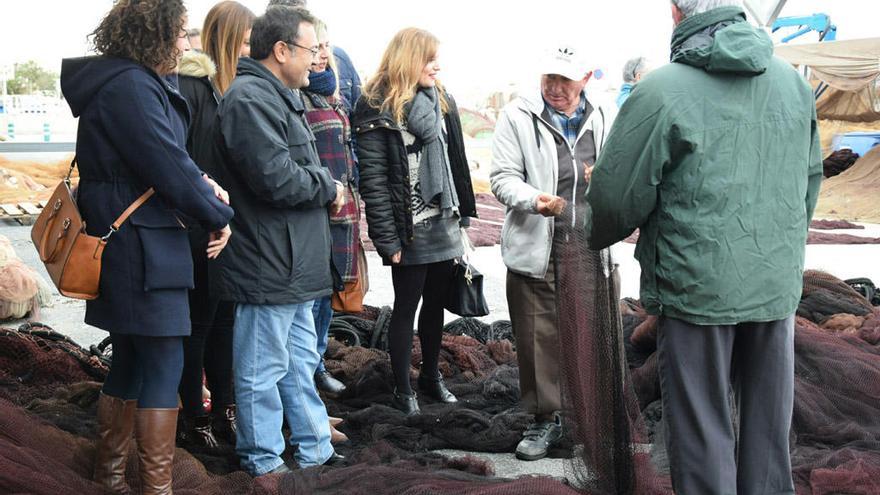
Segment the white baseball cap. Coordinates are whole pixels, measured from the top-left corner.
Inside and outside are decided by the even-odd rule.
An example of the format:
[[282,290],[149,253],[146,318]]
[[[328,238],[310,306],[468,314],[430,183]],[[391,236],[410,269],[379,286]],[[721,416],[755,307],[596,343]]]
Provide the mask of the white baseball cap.
[[539,65],[542,74],[556,74],[561,75],[571,80],[577,81],[582,79],[591,71],[590,66],[584,56],[586,54],[574,45],[569,43],[558,43],[549,49],[545,51]]

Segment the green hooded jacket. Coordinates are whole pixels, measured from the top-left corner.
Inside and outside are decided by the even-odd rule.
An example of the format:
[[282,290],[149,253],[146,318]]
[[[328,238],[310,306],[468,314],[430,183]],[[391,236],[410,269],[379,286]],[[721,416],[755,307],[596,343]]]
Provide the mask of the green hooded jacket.
[[806,238],[823,174],[814,98],[808,85],[789,63],[774,57],[770,36],[746,22],[743,10],[737,7],[723,7],[681,21],[673,33],[671,63],[652,72],[637,85],[619,113],[593,173],[587,196],[589,205],[585,221],[591,249],[604,248],[641,229],[635,255],[641,265],[641,301],[650,314],[669,316],[695,324],[714,325],[780,320],[795,312],[801,293]]

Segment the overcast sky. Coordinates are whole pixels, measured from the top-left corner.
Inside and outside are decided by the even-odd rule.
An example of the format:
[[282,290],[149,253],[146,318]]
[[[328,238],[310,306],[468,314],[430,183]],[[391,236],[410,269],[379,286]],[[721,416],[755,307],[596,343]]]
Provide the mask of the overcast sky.
[[[644,54],[661,63],[666,61],[672,27],[668,0],[543,0],[535,2],[516,2],[496,0],[310,0],[309,7],[329,25],[331,42],[348,51],[360,72],[367,76],[374,70],[387,43],[396,31],[407,26],[422,27],[434,33],[441,41],[441,77],[452,93],[470,99],[506,88],[510,83],[537,78],[529,71],[540,52],[560,38],[569,39],[580,45],[606,74],[605,83],[616,86],[620,81],[620,69],[628,58]],[[57,71],[62,57],[87,54],[86,36],[112,4],[112,0],[0,0],[0,65],[33,59]],[[782,16],[801,16],[819,12],[828,13],[838,28],[838,39],[847,39],[880,36],[880,0],[788,0]],[[191,27],[198,27],[215,0],[187,0]],[[259,15],[265,8],[266,0],[239,0]],[[817,36],[813,35],[803,39],[815,41]]]

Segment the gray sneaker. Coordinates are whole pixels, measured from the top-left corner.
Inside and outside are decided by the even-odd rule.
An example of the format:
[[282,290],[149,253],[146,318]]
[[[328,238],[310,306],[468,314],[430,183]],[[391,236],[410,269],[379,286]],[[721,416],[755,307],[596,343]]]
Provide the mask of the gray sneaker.
[[517,446],[515,454],[518,459],[530,461],[537,460],[543,458],[547,455],[548,448],[559,440],[562,435],[562,424],[558,421],[549,421],[532,424],[523,434],[523,438]]

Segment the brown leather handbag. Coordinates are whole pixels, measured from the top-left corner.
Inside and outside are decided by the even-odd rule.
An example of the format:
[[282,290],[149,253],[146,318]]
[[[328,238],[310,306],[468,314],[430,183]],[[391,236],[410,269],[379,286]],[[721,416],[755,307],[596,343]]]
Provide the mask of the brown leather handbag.
[[92,300],[98,298],[102,254],[109,239],[127,218],[154,194],[154,189],[150,188],[126,209],[111,226],[109,232],[100,238],[86,234],[86,225],[80,214],[71,187],[71,174],[76,165],[76,158],[74,158],[67,176],[56,188],[51,198],[36,220],[31,232],[31,238],[54,284],[62,295],[78,299]]
[[368,269],[363,246],[359,241],[357,248],[358,278],[354,281],[345,283],[343,291],[335,291],[331,296],[331,307],[334,311],[344,313],[359,313],[363,311],[363,299],[369,289]]

